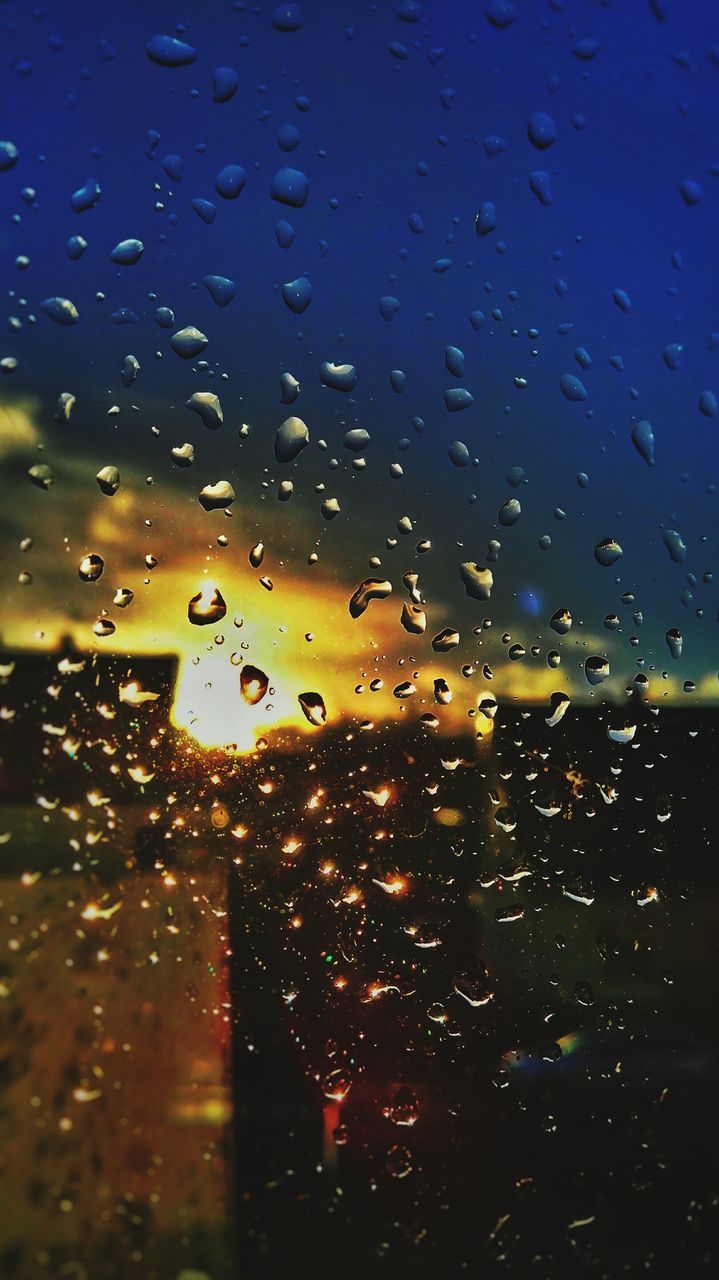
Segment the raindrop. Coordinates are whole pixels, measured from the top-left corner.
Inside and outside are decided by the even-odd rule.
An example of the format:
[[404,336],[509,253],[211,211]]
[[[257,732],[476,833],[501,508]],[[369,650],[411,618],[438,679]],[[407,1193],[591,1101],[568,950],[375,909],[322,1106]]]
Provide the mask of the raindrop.
[[121,381],[123,386],[128,387],[134,383],[140,370],[140,364],[136,357],[132,354],[128,354],[123,361],[121,369]]
[[290,167],[284,167],[275,174],[272,180],[270,191],[271,197],[276,201],[293,208],[302,208],[307,201],[309,190],[309,180],[303,172]]
[[194,62],[197,55],[197,50],[187,43],[169,35],[158,34],[152,37],[145,46],[146,52],[151,61],[159,65],[172,68],[188,65]]
[[236,292],[236,285],[234,281],[226,277],[219,275],[206,275],[203,279],[203,283],[207,289],[213,302],[219,307],[225,307],[234,299]]
[[173,350],[184,359],[191,359],[200,354],[208,344],[208,339],[201,331],[194,326],[188,326],[173,334],[170,340]]
[[228,164],[218,172],[215,178],[215,189],[220,196],[227,200],[232,200],[239,196],[247,182],[247,173],[242,166],[235,164]]
[[420,1112],[420,1105],[416,1094],[409,1086],[403,1085],[395,1092],[389,1105],[383,1109],[383,1115],[395,1125],[403,1127],[412,1127],[417,1122]]
[[400,621],[403,627],[408,633],[419,635],[425,633],[427,622],[426,613],[419,605],[411,604],[406,601],[403,605]]
[[557,128],[554,119],[544,112],[536,111],[529,117],[527,131],[529,140],[538,150],[545,150],[555,143],[557,138]]
[[568,609],[564,608],[560,608],[551,617],[549,623],[550,627],[559,635],[565,635],[570,631],[572,624],[572,617]]
[[0,141],[0,172],[8,171],[16,164],[19,154],[18,149],[15,144],[9,141]]
[[562,692],[554,692],[550,698],[550,714],[544,718],[548,727],[555,727],[564,716],[570,705],[570,700],[568,696]]
[[222,425],[224,418],[220,401],[216,393],[206,392],[195,392],[186,402],[186,407],[199,416],[206,427],[210,429],[217,429]]
[[281,402],[285,405],[291,404],[298,398],[300,391],[300,383],[291,373],[286,372],[281,375]]
[[80,319],[78,311],[75,305],[70,299],[54,296],[43,300],[40,304],[40,310],[59,325],[68,326],[76,324]]
[[75,191],[70,199],[70,204],[73,212],[79,213],[88,210],[96,205],[100,198],[101,194],[100,184],[94,178],[89,178],[82,187]]
[[433,683],[433,689],[435,700],[439,705],[449,705],[452,700],[452,692],[446,680],[441,677],[437,677]]
[[209,582],[203,589],[190,599],[188,606],[188,620],[195,625],[203,626],[220,622],[225,616],[228,608],[218,588]]
[[595,686],[603,682],[610,675],[610,668],[608,660],[600,656],[590,656],[585,660],[584,667],[586,680],[590,685]]
[[432,642],[432,647],[436,652],[445,653],[458,646],[460,639],[460,635],[456,630],[449,628],[445,628],[433,637]]
[[221,66],[216,68],[213,72],[212,89],[212,98],[215,103],[225,103],[233,97],[239,86],[239,75],[233,68]]
[[140,259],[144,251],[144,244],[138,239],[127,239],[118,243],[112,251],[110,256],[112,262],[118,265],[128,266],[136,264]]
[[470,460],[470,454],[466,445],[460,441],[453,441],[448,448],[448,455],[454,466],[461,468],[467,465]]
[[102,576],[105,566],[104,560],[98,554],[87,554],[81,561],[78,568],[78,572],[80,579],[84,582],[96,582]]
[[498,522],[503,526],[510,527],[517,523],[521,515],[521,506],[518,499],[513,498],[506,501],[500,509],[498,513]]
[[298,694],[298,700],[302,711],[309,723],[316,727],[321,727],[326,721],[326,709],[324,701],[320,694],[313,692]]
[[330,1100],[337,1102],[343,1102],[346,1098],[351,1088],[352,1082],[351,1078],[348,1072],[341,1068],[331,1071],[324,1079],[322,1085],[322,1089],[325,1096]]
[[446,409],[452,413],[461,411],[470,407],[474,402],[474,398],[466,388],[450,388],[444,391],[444,398]]
[[366,578],[357,588],[350,599],[348,608],[352,618],[359,618],[365,611],[371,601],[386,599],[392,592],[392,586],[389,581],[376,578]]
[[205,512],[228,508],[235,500],[235,492],[231,484],[226,481],[219,481],[214,484],[207,484],[201,491],[198,499]]
[[704,416],[714,418],[717,414],[717,398],[714,392],[706,390],[701,393],[699,400],[699,407],[700,411]]
[[489,599],[493,585],[493,576],[491,570],[480,566],[474,562],[465,562],[460,567],[460,576],[465,588],[467,595],[476,600],[484,601]]
[[120,485],[120,473],[116,466],[109,465],[102,468],[96,475],[96,480],[100,488],[101,492],[107,496],[114,496]]
[[257,705],[266,695],[269,684],[269,680],[266,674],[260,669],[248,663],[242,669],[240,675],[240,690],[243,700],[249,705]]
[[580,402],[585,400],[589,397],[587,391],[581,380],[574,375],[570,374],[564,374],[560,379],[560,388],[566,399],[572,402]]
[[281,424],[276,433],[274,448],[275,457],[278,463],[285,464],[293,461],[309,443],[310,438],[309,431],[306,425],[300,418],[292,416],[288,418]]
[[675,628],[667,630],[665,638],[673,659],[680,659],[682,654],[683,642],[683,638],[681,632]]
[[546,171],[536,170],[531,172],[529,179],[529,183],[530,189],[544,207],[548,207],[552,204],[551,175]]
[[301,315],[307,310],[312,300],[313,292],[311,283],[304,275],[282,285],[282,296],[285,303],[294,314]]
[[55,476],[50,467],[46,464],[37,464],[28,469],[28,475],[34,485],[48,492],[55,482]]
[[347,431],[343,438],[343,443],[344,447],[356,453],[360,453],[368,447],[370,443],[370,436],[368,431],[362,428],[354,428]]
[[676,563],[683,563],[686,557],[687,548],[682,536],[678,531],[671,529],[664,529],[662,535],[664,543],[669,553],[671,560]]
[[193,444],[185,442],[182,446],[176,446],[171,449],[171,456],[175,465],[181,468],[186,468],[192,465],[195,456]]
[[355,387],[357,380],[356,368],[350,364],[337,364],[329,362],[323,362],[320,367],[320,381],[324,387],[350,393]]
[[634,426],[632,433],[632,441],[639,454],[649,466],[653,466],[655,461],[654,442],[654,437],[652,425],[648,420],[642,420]]
[[612,538],[607,538],[597,543],[594,550],[594,555],[597,562],[604,567],[609,567],[615,563],[623,554],[623,549],[616,539]]

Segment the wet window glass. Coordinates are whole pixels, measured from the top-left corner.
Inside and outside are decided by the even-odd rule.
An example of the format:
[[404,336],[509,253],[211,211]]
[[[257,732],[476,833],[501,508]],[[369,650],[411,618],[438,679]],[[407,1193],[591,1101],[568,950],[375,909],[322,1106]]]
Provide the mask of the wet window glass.
[[714,253],[719,202],[719,8],[708,0],[233,0],[200,5],[4,0],[0,5],[0,533],[0,1274],[10,1280],[252,1280],[256,1277],[664,1276],[717,1270],[716,848],[719,313]]

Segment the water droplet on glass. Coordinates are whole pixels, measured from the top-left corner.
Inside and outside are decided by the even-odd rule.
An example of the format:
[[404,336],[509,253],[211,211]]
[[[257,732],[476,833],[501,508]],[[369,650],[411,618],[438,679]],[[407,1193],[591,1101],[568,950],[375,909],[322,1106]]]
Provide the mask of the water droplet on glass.
[[121,368],[121,377],[122,385],[126,387],[133,385],[140,370],[140,364],[136,357],[129,353],[124,359]]
[[392,586],[389,581],[376,578],[366,578],[357,588],[350,599],[348,608],[351,616],[356,619],[364,613],[371,601],[386,599],[392,592]]
[[664,529],[662,535],[663,541],[669,553],[671,560],[676,563],[683,563],[686,557],[687,548],[682,536],[678,531],[671,529]]
[[105,567],[104,560],[97,554],[92,553],[85,556],[81,561],[78,567],[78,573],[81,580],[85,582],[95,582],[102,576]]
[[214,484],[205,485],[199,495],[199,501],[206,512],[228,508],[235,500],[235,492],[231,484],[226,481],[219,481]]
[[240,690],[243,700],[249,705],[257,705],[266,695],[269,684],[269,679],[263,671],[255,666],[248,664],[242,668],[240,675]]
[[610,666],[608,660],[603,657],[594,655],[587,658],[584,664],[585,676],[587,681],[590,685],[595,686],[603,682],[610,675]]
[[601,541],[595,545],[594,554],[597,563],[605,567],[609,567],[615,563],[623,554],[623,549],[616,539],[612,538],[608,538]]
[[639,454],[649,466],[653,466],[655,461],[654,442],[654,437],[652,425],[648,420],[642,420],[635,425],[632,431],[632,441]]
[[298,694],[298,700],[303,713],[311,725],[318,727],[322,726],[326,720],[326,709],[324,701],[320,694],[313,692]]
[[572,627],[572,617],[568,609],[564,608],[560,608],[550,618],[549,625],[557,634],[566,635]]
[[476,600],[489,600],[494,581],[492,571],[473,562],[466,562],[460,565],[460,576],[465,588],[467,595]]
[[55,483],[55,477],[51,468],[46,464],[37,464],[28,469],[28,475],[33,484],[47,492]]
[[546,113],[537,110],[529,118],[527,130],[529,140],[538,150],[545,150],[556,142],[557,136],[557,128],[554,119]]
[[201,626],[216,623],[226,616],[227,607],[219,589],[211,583],[207,583],[202,590],[190,599],[188,606],[188,620],[195,625]]
[[136,264],[140,259],[144,251],[144,245],[140,240],[131,238],[122,241],[117,244],[112,251],[110,256],[112,262],[118,265],[128,266]]
[[159,65],[171,68],[176,68],[188,65],[194,62],[197,55],[197,50],[187,43],[175,37],[162,34],[156,34],[148,41],[145,47],[146,53],[150,60]]
[[274,447],[275,457],[278,463],[291,463],[307,445],[310,439],[309,431],[306,425],[300,418],[292,416],[286,419],[277,430]]
[[186,407],[199,416],[206,427],[210,429],[218,429],[224,421],[224,416],[220,401],[217,395],[207,391],[202,392],[195,392],[186,402]]
[[357,381],[357,374],[355,366],[348,364],[337,364],[329,362],[323,362],[320,367],[320,381],[324,387],[348,393],[354,389]]
[[673,659],[678,659],[682,657],[683,639],[681,632],[675,628],[671,628],[666,633],[665,639]]
[[188,326],[173,334],[170,340],[173,350],[184,359],[191,359],[200,354],[208,344],[208,339],[201,331],[194,326]]
[[64,326],[70,326],[76,324],[80,318],[78,311],[74,303],[68,298],[54,296],[44,299],[40,304],[40,310],[58,324]]

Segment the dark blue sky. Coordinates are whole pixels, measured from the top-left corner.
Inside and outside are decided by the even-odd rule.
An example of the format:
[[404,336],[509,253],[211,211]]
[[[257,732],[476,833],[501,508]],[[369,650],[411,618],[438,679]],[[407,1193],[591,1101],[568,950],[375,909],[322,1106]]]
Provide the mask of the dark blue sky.
[[[63,457],[112,453],[175,485],[185,479],[154,446],[150,423],[203,446],[187,492],[235,468],[258,504],[264,467],[281,480],[271,449],[276,427],[288,411],[300,414],[330,450],[298,460],[293,504],[271,509],[276,536],[305,562],[298,531],[323,537],[338,575],[357,582],[405,510],[438,547],[422,564],[427,592],[450,597],[460,559],[485,563],[489,537],[502,540],[491,610],[499,628],[517,624],[527,645],[561,604],[621,653],[622,672],[632,676],[637,656],[667,667],[664,631],[680,626],[686,638],[681,674],[697,680],[716,667],[717,582],[702,577],[718,570],[716,496],[718,419],[699,412],[701,393],[719,389],[719,314],[715,244],[719,201],[719,9],[707,0],[677,3],[516,0],[514,21],[502,28],[485,15],[506,6],[445,0],[412,5],[304,0],[299,30],[279,32],[270,21],[275,4],[208,3],[200,14],[159,0],[130,1],[121,9],[101,3],[0,4],[3,57],[1,136],[17,144],[19,161],[0,176],[0,247],[7,315],[23,319],[19,333],[5,331],[0,356],[17,356],[19,368],[0,385],[4,400],[36,399],[50,461],[58,443],[51,413],[60,390],[78,394],[76,415],[60,446]],[[159,305],[208,335],[207,372],[177,358],[153,315]],[[173,69],[150,62],[144,47],[155,33],[177,34],[198,50],[193,64]],[[269,197],[273,174],[288,163],[308,175],[310,195],[304,208],[287,208]],[[192,391],[209,388],[221,394],[226,423],[210,436],[182,407]],[[323,360],[351,361],[359,372],[352,396],[321,388],[317,372]],[[341,435],[358,424],[373,437],[365,476],[351,470]],[[243,165],[248,180],[237,200],[224,200],[214,189],[215,175],[227,164]],[[281,285],[304,275],[312,285],[312,303],[299,317],[282,301]],[[61,328],[38,309],[51,294],[73,299],[79,324]],[[312,486],[322,479],[341,500],[344,520],[327,529]],[[208,272],[233,278],[237,296],[225,310],[215,306],[201,282]],[[653,425],[657,465],[648,467],[631,443],[632,427],[644,418]],[[212,75],[218,65],[236,69],[240,87],[229,102],[212,101]],[[542,151],[528,139],[528,120],[537,111],[552,117],[557,141]],[[625,555],[613,571],[596,566],[593,545],[609,535],[620,540]],[[109,260],[114,244],[131,236],[146,246],[138,265],[118,268]],[[97,207],[75,215],[69,198],[91,176],[103,189]],[[521,499],[522,517],[514,528],[497,530],[496,511],[512,495]],[[452,385],[468,388],[475,403],[462,413],[447,413],[443,396]],[[279,402],[281,372],[298,377],[302,395],[289,411]],[[454,439],[463,440],[480,465],[457,470],[446,457]],[[671,562],[661,527],[679,530],[688,549],[683,564]],[[121,388],[118,367],[131,350],[143,368],[133,389]],[[496,206],[496,230],[478,237],[474,218],[486,201]],[[559,388],[565,373],[582,379],[588,398],[570,403]],[[531,173],[548,173],[553,202],[545,207],[530,188]],[[448,343],[463,351],[467,370],[457,379],[444,368]],[[183,157],[184,176],[172,182],[160,166],[167,154]],[[284,217],[296,231],[291,248],[279,248],[274,227]],[[190,206],[197,197],[216,204],[216,220],[208,226]],[[300,133],[297,148],[284,154],[276,136],[288,124]],[[621,640],[602,632],[602,616],[622,612]],[[70,261],[64,243],[81,234],[89,244],[80,261]],[[645,616],[639,648],[626,645],[637,606]],[[390,322],[381,316],[379,300],[391,295],[401,306]],[[117,326],[110,317],[122,307],[133,309],[138,324]],[[516,491],[504,479],[511,467],[523,467],[526,482]],[[669,343],[684,346],[675,371],[662,358]],[[239,454],[236,427],[243,420],[254,430]],[[407,375],[401,395],[389,386],[392,369]],[[702,197],[690,205],[681,191],[688,179]],[[21,476],[29,460],[12,458],[4,465]],[[629,612],[618,600],[627,588],[637,593]],[[387,474],[393,459],[405,469],[401,481]],[[615,290],[628,294],[631,310],[616,305]],[[579,347],[592,359],[584,370],[573,353]],[[113,402],[124,407],[118,421],[105,416]],[[29,186],[37,192],[31,208],[19,194]],[[420,214],[422,234],[410,230],[411,214]],[[161,136],[148,156],[148,130]],[[331,455],[342,465],[328,477]]]

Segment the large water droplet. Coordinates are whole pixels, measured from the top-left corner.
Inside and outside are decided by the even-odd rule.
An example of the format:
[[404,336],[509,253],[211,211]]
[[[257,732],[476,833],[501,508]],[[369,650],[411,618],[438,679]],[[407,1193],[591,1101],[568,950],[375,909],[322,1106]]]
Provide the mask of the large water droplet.
[[320,380],[323,386],[347,393],[353,390],[357,381],[357,374],[355,366],[348,364],[337,364],[330,362],[323,362],[320,367]]
[[387,598],[392,592],[392,586],[389,581],[376,578],[366,578],[357,588],[350,599],[348,608],[351,616],[356,619],[364,613],[371,601]]
[[247,174],[244,168],[237,164],[228,164],[219,171],[215,178],[215,188],[219,195],[227,200],[232,200],[239,196],[247,182]]
[[78,572],[80,579],[84,582],[95,582],[102,576],[105,566],[103,558],[96,554],[92,553],[85,556],[81,561],[78,567]]
[[537,111],[530,116],[527,128],[528,137],[533,146],[540,150],[545,150],[556,142],[557,136],[557,128],[554,119],[544,112]]
[[184,359],[192,359],[203,351],[208,344],[208,339],[201,331],[194,326],[187,326],[172,335],[170,342],[174,351]]
[[271,182],[270,194],[275,201],[294,208],[302,208],[307,201],[309,190],[309,180],[303,172],[290,167],[284,167],[275,174]]
[[108,496],[114,496],[120,485],[120,474],[118,468],[112,465],[108,465],[100,469],[96,476],[96,480],[102,493]]
[[269,679],[263,671],[255,666],[248,664],[242,668],[240,675],[240,690],[243,700],[249,705],[257,705],[266,695],[269,685]]
[[144,244],[138,239],[127,239],[118,243],[111,252],[111,261],[116,264],[126,266],[133,265],[139,261],[144,251]]
[[157,34],[148,41],[145,47],[147,56],[155,63],[162,66],[173,68],[184,66],[193,63],[197,56],[197,50],[187,43],[169,35]]
[[207,275],[203,278],[203,282],[207,289],[214,303],[219,307],[225,307],[234,299],[236,292],[236,285],[234,281],[226,277],[219,275]]
[[326,721],[326,709],[324,701],[321,695],[315,692],[307,692],[298,695],[298,700],[302,711],[309,723],[316,727],[321,727]]
[[69,299],[57,296],[44,299],[40,304],[40,310],[59,325],[68,326],[76,324],[80,318],[78,311],[74,303]]
[[586,680],[590,685],[595,686],[603,682],[610,675],[610,666],[608,660],[603,657],[594,655],[589,657],[585,660],[584,667]]
[[634,427],[632,431],[632,441],[639,454],[649,466],[653,466],[655,460],[654,441],[654,437],[652,425],[648,420],[641,420]]
[[210,511],[227,508],[235,501],[235,492],[231,484],[226,481],[219,481],[214,484],[205,485],[199,495],[199,501],[205,511]]
[[190,599],[188,606],[188,620],[195,625],[202,626],[216,623],[224,618],[228,609],[219,588],[208,582],[203,589]]
[[493,585],[493,574],[488,568],[482,567],[474,562],[465,562],[460,567],[460,576],[465,588],[467,595],[474,599],[482,601],[489,599]]
[[220,401],[216,393],[206,392],[195,392],[186,402],[186,407],[199,416],[206,427],[210,429],[217,429],[222,425],[224,418]]
[[683,644],[683,638],[681,632],[676,628],[667,630],[665,638],[673,659],[680,659],[682,654]]
[[678,531],[671,529],[664,529],[662,535],[664,543],[669,553],[671,560],[676,563],[683,563],[686,557],[687,548],[682,536]]
[[274,448],[275,456],[278,463],[286,464],[293,461],[309,443],[310,437],[309,431],[305,423],[299,417],[291,416],[282,423],[276,433]]
[[615,563],[623,554],[623,549],[616,539],[612,538],[607,538],[597,543],[594,550],[594,555],[597,562],[604,567],[609,567]]

